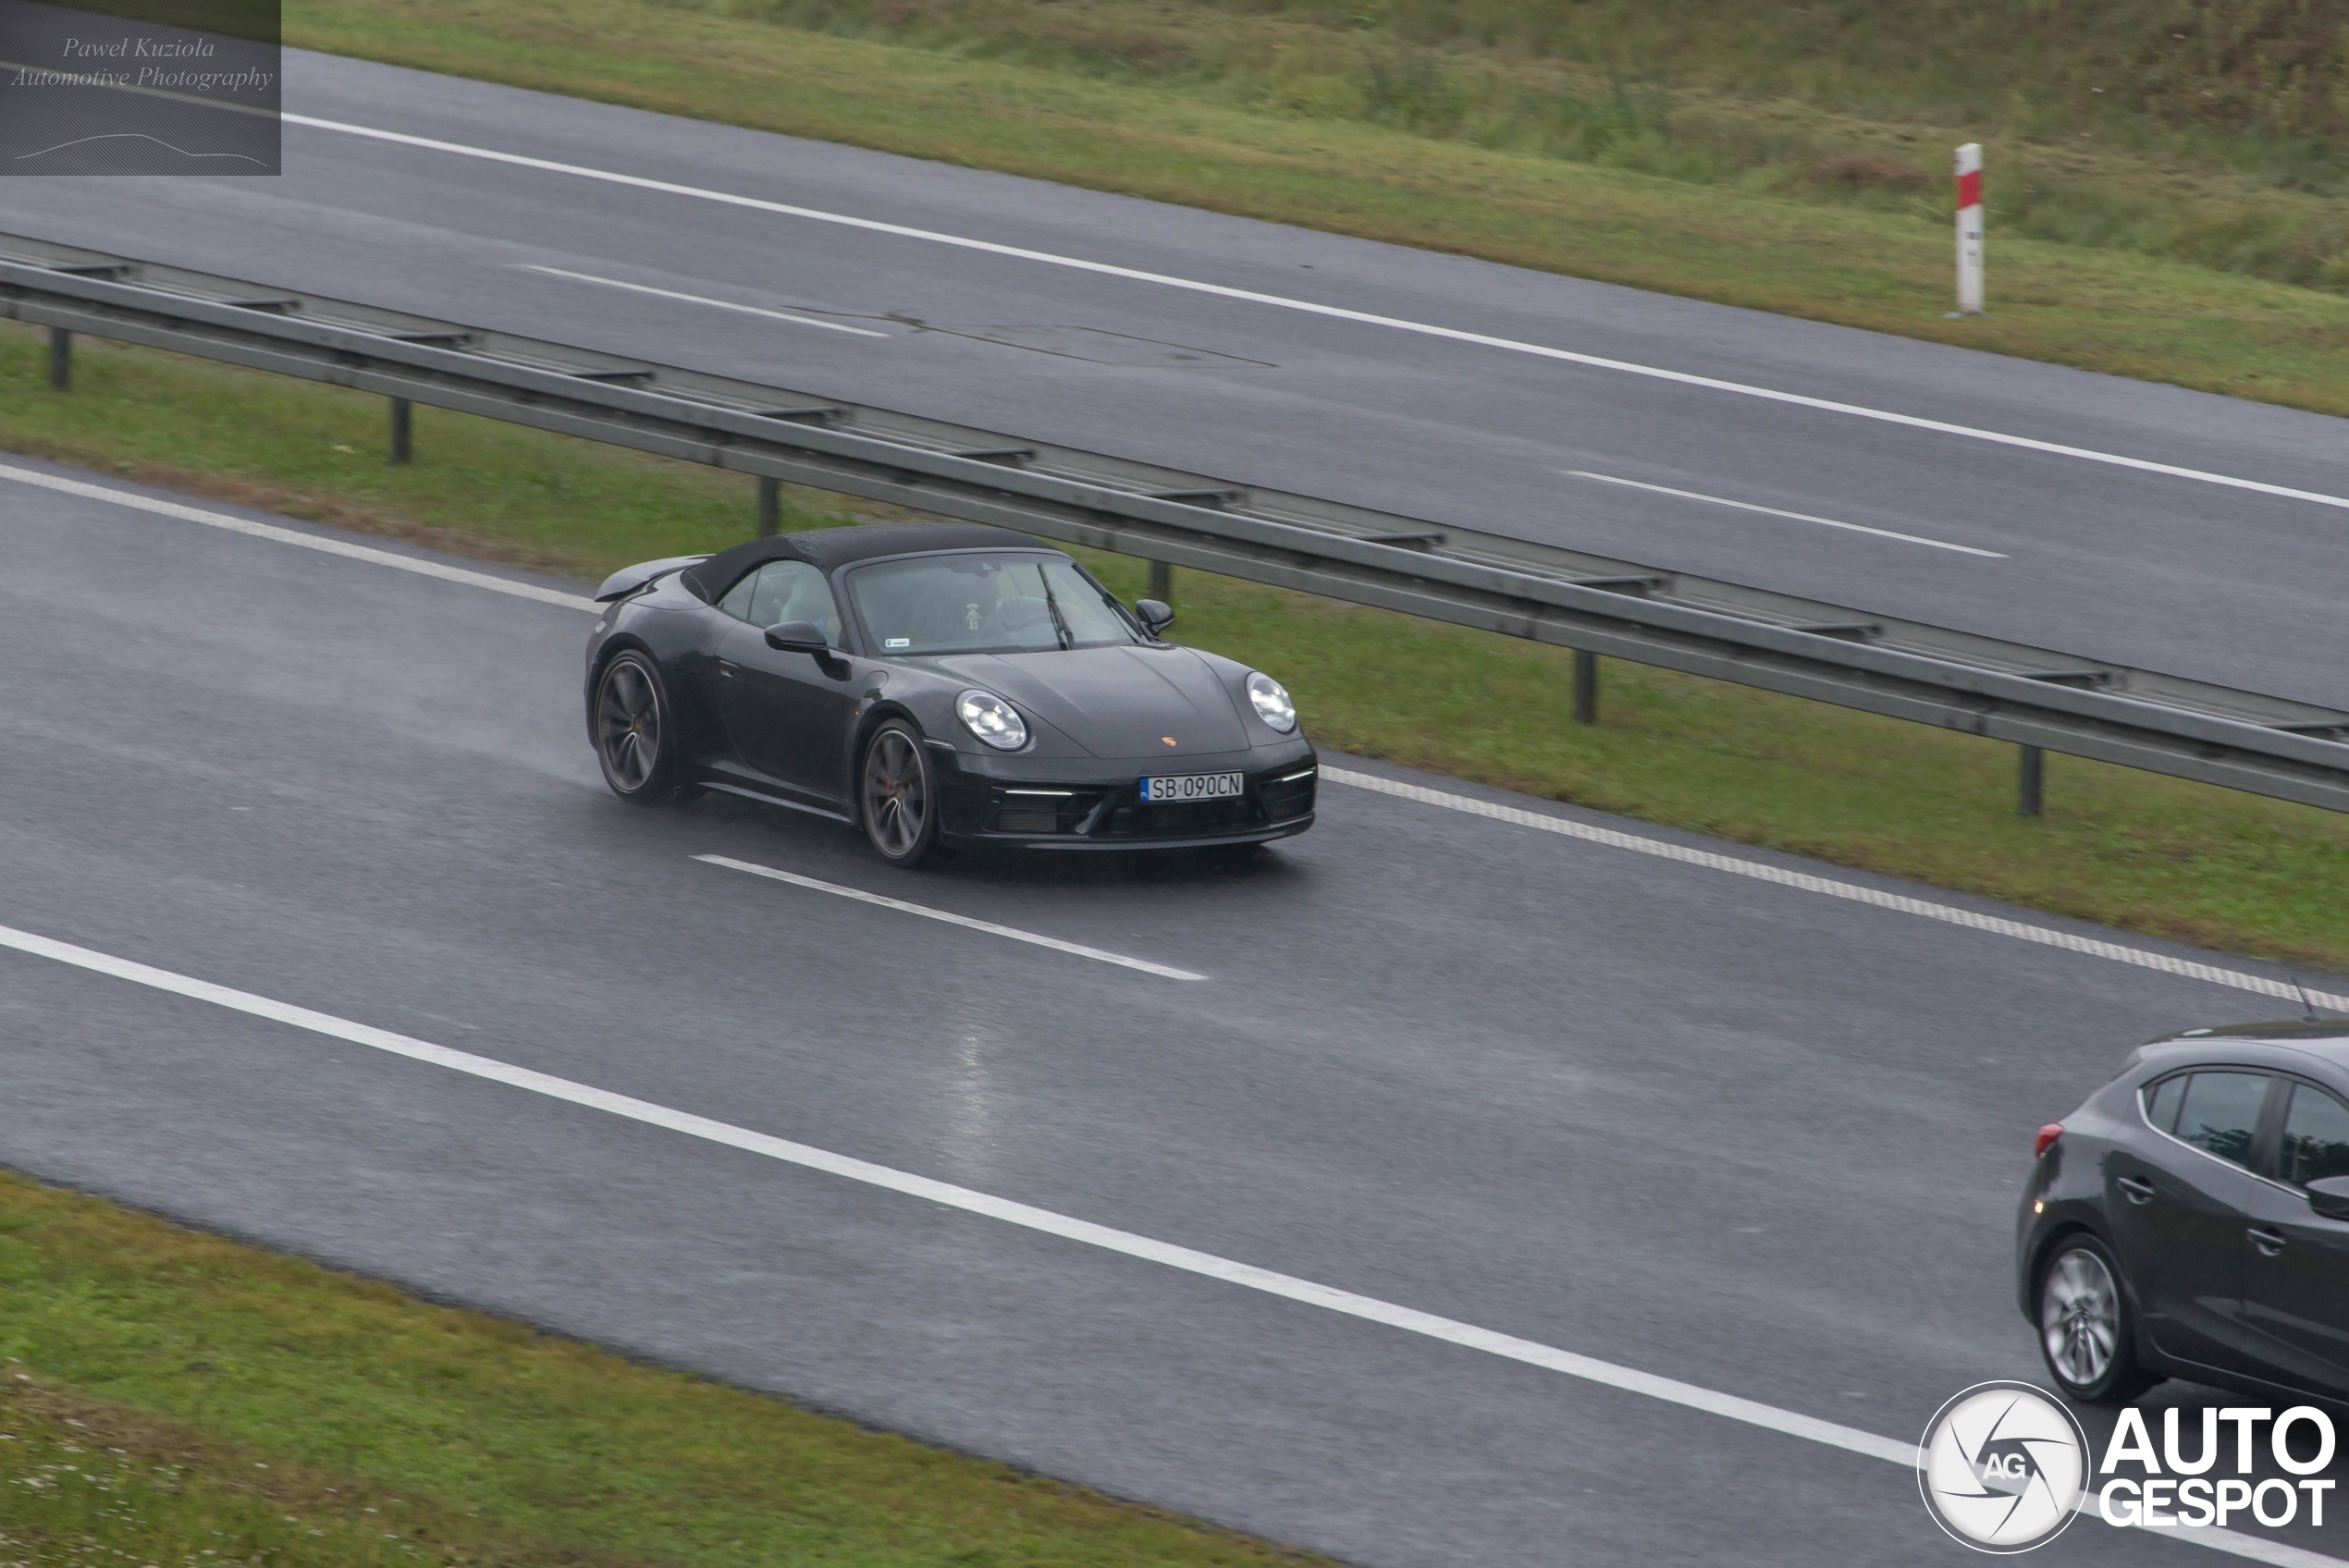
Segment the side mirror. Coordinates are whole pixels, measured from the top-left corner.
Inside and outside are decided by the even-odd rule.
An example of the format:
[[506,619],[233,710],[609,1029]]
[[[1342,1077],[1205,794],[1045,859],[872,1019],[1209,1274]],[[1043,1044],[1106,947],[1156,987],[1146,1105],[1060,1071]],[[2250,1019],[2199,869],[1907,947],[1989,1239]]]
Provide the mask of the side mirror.
[[822,631],[813,624],[803,621],[782,622],[769,628],[765,633],[765,641],[769,647],[777,651],[806,653],[822,656],[830,651]]
[[1162,601],[1145,598],[1138,601],[1134,606],[1137,615],[1147,631],[1155,638],[1174,620],[1174,612],[1170,606]]
[[2310,1208],[2318,1216],[2338,1220],[2349,1220],[2349,1176],[2331,1176],[2314,1180],[2306,1184]]

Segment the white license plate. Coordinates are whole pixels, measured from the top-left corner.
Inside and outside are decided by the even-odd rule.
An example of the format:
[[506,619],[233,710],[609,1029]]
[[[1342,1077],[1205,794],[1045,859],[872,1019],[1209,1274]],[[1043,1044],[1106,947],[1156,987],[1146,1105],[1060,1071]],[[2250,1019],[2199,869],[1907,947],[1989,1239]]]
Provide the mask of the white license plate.
[[1148,803],[1198,801],[1237,797],[1244,794],[1244,777],[1240,772],[1166,777],[1145,777],[1140,779],[1140,798]]

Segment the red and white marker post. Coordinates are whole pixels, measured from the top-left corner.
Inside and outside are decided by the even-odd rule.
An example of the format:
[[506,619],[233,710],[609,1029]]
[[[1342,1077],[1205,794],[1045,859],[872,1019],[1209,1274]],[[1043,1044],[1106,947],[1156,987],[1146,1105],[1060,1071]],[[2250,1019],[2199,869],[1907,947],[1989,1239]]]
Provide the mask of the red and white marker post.
[[1958,313],[1962,315],[1985,314],[1984,265],[1984,227],[1982,199],[1982,150],[1980,144],[1969,143],[1955,150]]

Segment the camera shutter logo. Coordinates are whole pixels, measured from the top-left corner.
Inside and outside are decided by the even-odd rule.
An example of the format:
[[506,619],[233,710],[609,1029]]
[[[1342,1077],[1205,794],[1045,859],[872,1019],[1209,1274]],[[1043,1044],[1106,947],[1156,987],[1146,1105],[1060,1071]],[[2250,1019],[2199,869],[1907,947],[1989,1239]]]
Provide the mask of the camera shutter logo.
[[2067,1407],[2030,1384],[1999,1381],[1974,1385],[1947,1402],[1928,1424],[1919,1452],[1919,1486],[1928,1511],[1944,1530],[1963,1544],[1986,1552],[2008,1554],[2030,1550],[2057,1537],[2074,1518],[2089,1475],[2086,1435]]

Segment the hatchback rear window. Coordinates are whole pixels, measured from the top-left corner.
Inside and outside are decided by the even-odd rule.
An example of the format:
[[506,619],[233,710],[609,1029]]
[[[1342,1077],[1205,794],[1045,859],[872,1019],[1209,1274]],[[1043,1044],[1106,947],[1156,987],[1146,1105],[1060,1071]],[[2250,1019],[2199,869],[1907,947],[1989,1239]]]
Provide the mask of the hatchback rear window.
[[2269,1080],[2265,1073],[2235,1072],[2199,1072],[2192,1074],[2183,1096],[2175,1131],[2177,1138],[2229,1161],[2248,1166]]
[[2293,1096],[2283,1127],[2279,1163],[2281,1179],[2298,1185],[2327,1177],[2349,1175],[2349,1109],[2332,1096],[2304,1083],[2293,1086]]

